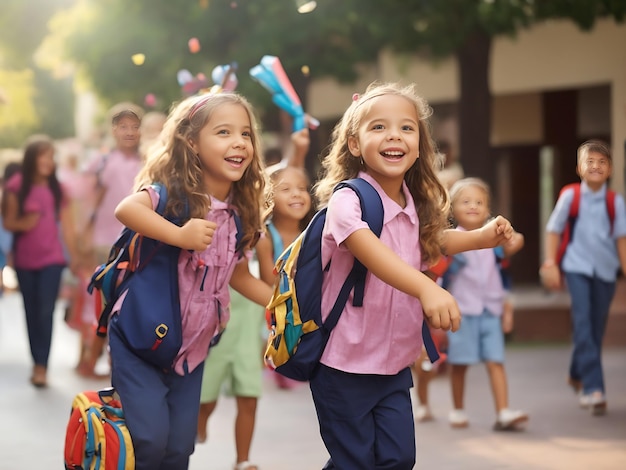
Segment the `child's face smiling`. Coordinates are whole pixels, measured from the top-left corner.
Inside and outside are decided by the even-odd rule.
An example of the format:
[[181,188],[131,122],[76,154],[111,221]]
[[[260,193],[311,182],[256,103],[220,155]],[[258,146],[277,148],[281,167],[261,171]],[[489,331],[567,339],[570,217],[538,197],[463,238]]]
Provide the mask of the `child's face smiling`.
[[273,217],[278,217],[294,219],[299,221],[305,218],[311,207],[311,197],[308,190],[308,181],[304,173],[300,170],[292,168],[286,168],[281,172],[273,189],[274,199]]
[[489,210],[488,197],[484,190],[476,186],[468,186],[460,191],[456,196],[452,205],[452,211],[454,218],[460,226],[468,230],[473,230],[482,227],[489,217]]
[[251,122],[245,107],[234,103],[225,103],[218,106],[212,111],[210,119],[200,131],[197,138],[197,142],[192,142],[192,148],[198,155],[203,169],[205,185],[214,197],[223,200],[227,197],[233,182],[240,180],[251,162],[254,155]]
[[578,164],[578,172],[581,179],[586,182],[589,187],[595,191],[601,188],[603,184],[607,181],[611,174],[611,163],[610,159],[600,153],[591,151],[586,154],[588,155],[583,155]]
[[382,185],[386,182],[401,183],[406,172],[415,162],[419,156],[419,120],[415,106],[412,102],[402,96],[392,95],[383,95],[369,100],[364,106],[369,106],[367,112],[363,115],[357,136],[348,137],[348,146],[352,155],[363,157],[368,173],[372,176]]

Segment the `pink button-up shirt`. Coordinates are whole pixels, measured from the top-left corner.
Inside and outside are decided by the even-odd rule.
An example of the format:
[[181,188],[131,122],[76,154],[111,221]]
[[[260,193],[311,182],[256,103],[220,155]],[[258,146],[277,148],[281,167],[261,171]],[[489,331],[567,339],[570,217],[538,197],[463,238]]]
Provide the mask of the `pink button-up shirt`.
[[[410,365],[420,354],[422,343],[421,336],[423,313],[419,300],[390,286],[368,272],[366,279],[363,307],[353,307],[351,295],[337,325],[332,332],[321,362],[327,366],[351,373],[393,375]],[[324,280],[322,294],[322,306],[323,318],[327,316],[353,263],[354,257],[342,243],[355,231],[369,227],[361,218],[360,202],[357,195],[349,187],[335,192],[329,202],[322,243],[322,256],[324,265],[332,258],[331,266]],[[415,269],[422,270],[421,253],[419,242],[419,221],[413,199],[405,184],[402,188],[408,205],[403,209],[387,196],[375,180],[364,172],[361,177],[373,185],[381,197],[384,209],[384,223],[380,240]]]
[[[217,226],[211,243],[204,252],[181,250],[178,263],[178,277],[183,333],[182,346],[174,363],[174,369],[177,374],[184,375],[186,361],[188,372],[192,371],[205,360],[208,354],[210,341],[218,333],[224,329],[230,317],[230,296],[228,287],[234,268],[240,257],[235,253],[237,228],[233,216],[233,209],[228,202],[221,201],[212,197],[210,210],[205,219],[215,222]],[[148,188],[154,208],[158,205],[158,194],[152,188]],[[246,258],[242,256],[241,262],[247,262]]]
[[[468,251],[461,254],[465,262],[464,266],[451,279],[448,290],[456,300],[462,315],[479,315],[486,309],[494,315],[501,315],[503,311],[503,304],[506,293],[503,287],[500,270],[496,260],[496,256],[493,248]],[[456,229],[464,231],[462,227]]]

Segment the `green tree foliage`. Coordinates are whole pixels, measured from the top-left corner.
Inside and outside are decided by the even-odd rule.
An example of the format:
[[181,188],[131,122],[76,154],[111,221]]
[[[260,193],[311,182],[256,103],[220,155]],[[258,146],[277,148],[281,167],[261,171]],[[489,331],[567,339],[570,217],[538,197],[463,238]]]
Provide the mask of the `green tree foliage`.
[[[248,70],[266,54],[278,56],[300,95],[306,99],[306,86],[311,79],[332,76],[342,81],[352,81],[357,75],[357,63],[376,61],[380,49],[388,47],[423,55],[434,60],[453,55],[459,60],[461,90],[460,95],[461,153],[467,172],[481,176],[493,183],[493,166],[489,160],[490,100],[488,73],[492,38],[499,35],[510,35],[539,21],[554,18],[570,18],[583,28],[591,28],[596,18],[608,15],[622,21],[626,8],[624,0],[410,0],[318,0],[316,9],[306,14],[297,13],[302,0],[115,0],[7,0],[11,11],[21,8],[20,4],[73,5],[74,15],[66,13],[63,20],[56,23],[53,34],[63,36],[63,58],[79,66],[79,75],[86,78],[107,104],[127,99],[140,103],[149,92],[157,96],[159,108],[165,109],[182,95],[175,76],[181,68],[208,76],[215,65],[236,61],[239,65],[240,90],[259,107],[273,110],[268,94],[248,78]],[[193,37],[199,40],[202,49],[194,54],[188,50],[188,40]],[[145,63],[136,66],[130,58],[137,53],[145,54]],[[7,14],[2,17],[10,29],[15,27]],[[300,71],[305,64],[310,69],[310,77]],[[39,20],[41,32],[45,22]]]
[[466,173],[483,177],[495,188],[495,166],[490,158],[491,98],[488,78],[492,38],[502,35],[513,36],[520,30],[547,19],[569,18],[585,30],[592,28],[597,18],[609,16],[621,22],[626,14],[626,2],[622,0],[451,0],[442,1],[422,0],[388,0],[384,3],[385,17],[375,16],[394,27],[388,29],[387,43],[397,50],[423,54],[434,59],[452,56],[456,57],[459,67],[460,98],[459,103],[460,153]]
[[67,137],[73,134],[73,93],[67,82],[60,82],[47,71],[37,67],[33,58],[39,45],[47,33],[47,22],[54,13],[60,9],[69,6],[74,0],[3,0],[0,18],[0,92],[2,96],[0,100],[0,146],[20,146],[28,134],[45,132],[54,137]]
[[[345,81],[356,79],[355,63],[376,60],[379,45],[371,31],[363,27],[365,15],[374,14],[359,7],[359,2],[322,0],[313,12],[305,14],[297,13],[297,2],[293,0],[187,1],[158,0],[129,2],[118,0],[77,0],[82,9],[87,4],[89,12],[78,25],[70,19],[58,28],[66,35],[66,57],[81,66],[99,94],[109,102],[128,100],[142,102],[146,94],[154,93],[165,108],[172,101],[181,97],[181,91],[176,78],[178,70],[187,69],[195,75],[201,73],[209,77],[214,65],[238,62],[239,89],[259,105],[269,104],[269,95],[249,79],[248,70],[266,54],[278,56],[298,91],[305,96],[308,77],[301,72],[302,66],[308,66],[312,77],[331,75]],[[189,38],[198,38],[202,49],[193,55],[188,48]],[[138,53],[145,54],[145,62],[139,66],[132,63],[131,56]]]

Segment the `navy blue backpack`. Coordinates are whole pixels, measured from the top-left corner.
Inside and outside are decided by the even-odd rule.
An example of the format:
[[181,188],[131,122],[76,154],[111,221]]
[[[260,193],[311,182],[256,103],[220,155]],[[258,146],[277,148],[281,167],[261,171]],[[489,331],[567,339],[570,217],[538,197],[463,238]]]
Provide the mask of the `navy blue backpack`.
[[[97,334],[102,337],[106,336],[110,324],[119,332],[124,342],[136,355],[162,369],[170,370],[182,344],[182,326],[178,286],[178,275],[177,266],[181,249],[141,235],[125,227],[112,247],[107,262],[99,266],[94,273],[88,286],[88,292],[98,291],[102,301],[102,307],[98,319]],[[156,212],[163,216],[167,200],[167,189],[161,184],[151,185],[160,196]],[[125,294],[120,313],[110,318],[112,310],[117,300]],[[171,222],[181,225],[183,218],[168,218]]]
[[[278,258],[275,267],[278,277],[274,287],[274,294],[268,305],[266,314],[270,331],[265,356],[266,363],[284,376],[301,381],[309,381],[314,375],[332,330],[336,326],[351,291],[354,291],[353,306],[362,307],[367,270],[365,266],[356,259],[326,320],[322,322],[321,303],[321,292],[324,273],[329,269],[329,264],[322,269],[321,249],[322,233],[326,217],[326,209],[322,209],[313,218],[305,230]],[[382,230],[384,212],[382,202],[378,193],[368,182],[360,178],[340,182],[334,190],[347,187],[356,192],[360,201],[363,220],[367,222],[373,233],[379,236]],[[430,360],[434,363],[439,357],[426,322],[423,323],[422,334]]]

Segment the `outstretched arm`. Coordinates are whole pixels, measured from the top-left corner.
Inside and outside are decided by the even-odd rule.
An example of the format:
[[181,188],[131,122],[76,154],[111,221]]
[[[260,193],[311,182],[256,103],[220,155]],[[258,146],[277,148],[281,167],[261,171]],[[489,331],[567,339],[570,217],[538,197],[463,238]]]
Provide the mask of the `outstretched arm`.
[[523,248],[525,242],[524,237],[521,233],[514,231],[510,239],[503,244],[504,253],[507,258],[512,256]]
[[287,157],[287,165],[301,168],[305,167],[306,156],[310,146],[310,135],[309,130],[306,126],[305,128],[294,132],[291,135],[291,140],[292,148],[289,155]]
[[277,276],[274,273],[273,248],[271,240],[268,235],[260,239],[255,247],[258,261],[259,263],[260,277],[267,285],[273,285]]
[[247,260],[241,260],[235,267],[230,282],[230,286],[246,298],[264,307],[269,303],[273,292],[271,287],[261,280],[253,276],[250,272]]
[[388,247],[369,229],[359,229],[351,234],[344,242],[349,251],[378,278],[395,288],[419,299],[422,305],[425,316],[432,327],[455,331],[460,327],[460,313],[455,300],[448,292],[441,288],[428,277],[407,263]]
[[115,211],[115,215],[122,224],[134,231],[152,239],[158,240],[170,245],[197,251],[204,251],[211,242],[216,227],[216,223],[203,219],[191,219],[181,228],[163,217],[153,210],[151,198],[147,190],[142,190],[128,196],[120,202]]
[[502,244],[510,240],[514,232],[510,222],[502,216],[498,216],[479,229],[467,231],[462,231],[451,229],[444,231],[442,246],[444,253],[448,255],[456,254],[461,252],[494,247]]

